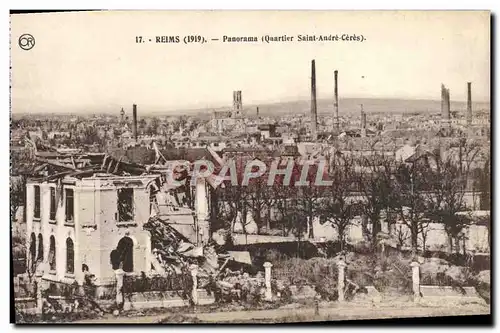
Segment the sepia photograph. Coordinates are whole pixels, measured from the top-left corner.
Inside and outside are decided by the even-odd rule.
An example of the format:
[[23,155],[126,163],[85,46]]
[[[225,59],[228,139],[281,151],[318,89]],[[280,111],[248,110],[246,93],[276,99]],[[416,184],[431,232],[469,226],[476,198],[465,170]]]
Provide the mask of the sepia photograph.
[[10,11],[10,273],[11,323],[20,324],[173,324],[406,323],[445,322],[491,324],[491,183],[491,47],[492,13],[485,10],[440,11],[214,10],[97,10],[89,11]]

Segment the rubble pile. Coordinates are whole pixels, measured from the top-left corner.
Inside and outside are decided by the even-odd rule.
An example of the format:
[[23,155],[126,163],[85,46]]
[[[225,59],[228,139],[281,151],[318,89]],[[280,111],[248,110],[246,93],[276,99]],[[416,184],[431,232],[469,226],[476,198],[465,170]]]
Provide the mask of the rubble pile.
[[[45,315],[54,315],[54,316],[67,314],[82,313],[88,316],[101,316],[110,311],[108,308],[99,304],[94,297],[94,290],[91,289],[84,286],[80,286],[76,283],[70,284],[59,283],[57,286],[53,284],[47,289],[42,291],[43,297],[43,309],[42,313]],[[51,296],[50,295],[62,293],[63,298]],[[56,288],[59,291],[55,291]]]
[[232,271],[226,268],[221,274],[217,275],[210,285],[210,289],[213,291],[216,302],[221,303],[231,303],[235,302],[253,304],[257,304],[263,299],[265,292],[265,281],[262,273],[258,273],[255,277],[251,277],[248,273],[241,271]]
[[[143,227],[151,233],[151,240],[154,256],[166,274],[174,279],[180,275],[186,275],[193,264],[197,264],[198,287],[204,289],[215,296],[217,302],[258,302],[264,294],[265,288],[264,274],[260,271],[256,276],[251,277],[248,269],[251,265],[250,255],[245,251],[231,251],[223,253],[217,253],[215,241],[202,247],[193,245],[181,234],[168,224],[168,222],[158,217],[152,217]],[[233,271],[228,266],[238,269]]]

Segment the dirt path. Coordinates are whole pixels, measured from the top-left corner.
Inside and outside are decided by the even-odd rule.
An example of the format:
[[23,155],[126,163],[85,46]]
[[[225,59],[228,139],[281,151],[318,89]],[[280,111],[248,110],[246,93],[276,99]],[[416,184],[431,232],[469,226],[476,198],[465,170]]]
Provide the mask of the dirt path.
[[[402,307],[380,307],[356,306],[319,308],[319,316],[315,314],[315,308],[279,309],[251,311],[237,311],[208,313],[186,314],[186,316],[196,317],[203,322],[209,323],[246,322],[252,321],[256,323],[260,321],[275,321],[279,323],[280,319],[293,317],[300,321],[343,320],[377,319],[396,318],[418,317],[441,316],[452,316],[471,315],[490,314],[490,307],[473,304],[456,307],[431,307],[412,305]],[[169,311],[165,311],[165,313],[151,316],[124,317],[109,317],[79,321],[74,323],[90,324],[103,323],[124,323],[129,324],[138,323],[142,324],[147,323],[155,323],[169,315]]]
[[213,323],[220,322],[246,322],[250,320],[256,321],[263,320],[274,320],[279,321],[280,318],[293,317],[301,321],[341,320],[398,318],[458,315],[489,314],[489,309],[475,306],[469,306],[462,309],[452,308],[436,308],[426,307],[404,308],[350,308],[324,308],[319,310],[319,316],[315,314],[315,310],[310,308],[304,309],[280,309],[265,311],[246,311],[226,313],[203,313],[195,316],[203,322],[209,322]]

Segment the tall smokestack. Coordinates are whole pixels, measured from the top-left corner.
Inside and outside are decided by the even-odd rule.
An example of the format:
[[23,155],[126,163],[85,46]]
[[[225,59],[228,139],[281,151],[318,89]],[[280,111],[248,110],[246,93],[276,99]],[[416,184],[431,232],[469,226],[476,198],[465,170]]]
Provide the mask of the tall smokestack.
[[450,90],[448,89],[446,89],[446,107],[445,114],[447,123],[448,122],[450,122]]
[[363,108],[363,104],[361,104],[361,137],[366,137],[366,113],[365,113]]
[[312,60],[311,67],[311,123],[312,135],[312,139],[315,140],[317,139],[317,111],[316,90],[316,85],[315,64],[315,60]]
[[444,123],[449,124],[450,122],[450,98],[449,89],[446,88],[444,84],[442,84],[441,87],[441,121]]
[[135,104],[133,104],[133,120],[132,129],[134,140],[138,141],[137,140],[137,105]]
[[445,84],[441,84],[441,115],[442,121],[445,117],[446,109],[446,89],[444,85]]
[[256,107],[256,114],[258,118],[259,116],[259,107]]
[[339,129],[339,123],[338,104],[338,70],[335,70],[334,73],[334,102],[335,116],[335,120],[336,128]]
[[472,109],[471,90],[471,82],[467,82],[467,125],[469,125],[469,127],[472,123]]

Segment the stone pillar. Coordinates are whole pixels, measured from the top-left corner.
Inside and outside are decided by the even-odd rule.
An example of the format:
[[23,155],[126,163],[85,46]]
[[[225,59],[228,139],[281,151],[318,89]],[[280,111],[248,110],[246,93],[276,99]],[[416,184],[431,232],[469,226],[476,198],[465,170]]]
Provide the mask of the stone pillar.
[[116,271],[115,269],[116,283],[116,305],[120,308],[122,307],[124,303],[123,286],[123,281],[125,272],[121,269],[117,269]]
[[200,243],[198,245],[200,246],[205,245],[209,242],[210,236],[209,228],[210,226],[209,222],[206,218],[202,220],[198,220],[198,238]]
[[420,265],[418,262],[414,261],[411,263],[412,271],[412,287],[415,300],[419,298],[420,296],[420,274],[419,269]]
[[199,245],[206,244],[209,239],[209,200],[209,191],[207,191],[205,178],[200,178],[196,180],[195,194],[195,198],[197,231],[197,238],[199,241]]
[[36,313],[41,314],[43,313],[43,305],[42,286],[42,274],[37,272],[35,276],[36,290]]
[[346,263],[342,260],[341,260],[337,263],[338,269],[338,301],[342,303],[345,299],[344,293],[345,285],[345,271]]
[[271,278],[271,269],[273,265],[269,262],[265,262],[263,266],[264,266],[265,272],[265,285],[266,289],[265,294],[265,299],[270,301],[271,300],[272,300]]
[[192,291],[192,300],[195,306],[196,305],[198,304],[198,293],[197,282],[198,266],[194,264],[190,266],[190,270],[193,282]]

